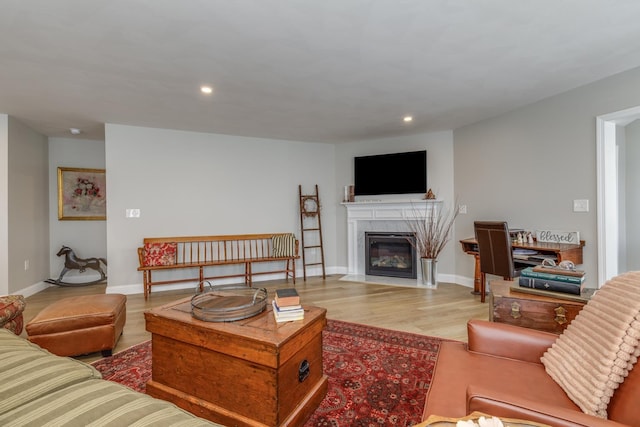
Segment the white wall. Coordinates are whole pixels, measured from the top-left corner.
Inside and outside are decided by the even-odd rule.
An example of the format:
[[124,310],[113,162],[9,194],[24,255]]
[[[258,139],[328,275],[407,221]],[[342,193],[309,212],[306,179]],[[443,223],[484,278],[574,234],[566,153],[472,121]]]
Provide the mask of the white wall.
[[[107,208],[107,241],[109,269],[108,292],[142,292],[142,276],[138,269],[137,251],[144,237],[290,232],[300,236],[298,193],[298,184],[302,184],[308,193],[318,183],[321,192],[323,231],[327,267],[336,265],[335,217],[336,211],[334,145],[306,143],[107,124],[105,145],[108,195]],[[141,209],[140,219],[124,218],[127,207]]]
[[624,158],[626,164],[625,169],[625,188],[626,226],[625,230],[626,242],[626,249],[625,256],[626,265],[620,271],[640,270],[640,193],[638,190],[640,187],[640,169],[638,165],[640,162],[640,120],[637,120],[626,126],[626,154]]
[[[14,118],[9,117],[8,122],[8,195],[8,253],[8,293],[28,293],[23,290],[35,287],[39,289],[43,287],[42,280],[49,270],[49,255],[48,160],[47,138],[31,129]],[[24,264],[28,260],[28,267]]]
[[617,250],[618,260],[618,271],[623,272],[627,271],[627,247],[626,216],[627,212],[626,205],[627,201],[626,192],[626,177],[627,173],[626,169],[628,164],[626,152],[626,138],[627,130],[625,126],[620,125],[616,125],[615,130],[615,142],[617,153],[617,157],[616,162],[618,175],[617,179],[618,193],[618,246]]
[[[640,69],[635,69],[562,94],[485,121],[454,130],[454,155],[456,192],[462,203],[468,206],[468,214],[459,220],[456,235],[457,240],[473,235],[473,221],[477,219],[490,220],[507,220],[510,226],[534,230],[538,229],[577,230],[586,242],[583,267],[587,274],[589,287],[597,287],[596,169],[596,116],[640,105]],[[467,278],[473,277],[474,259],[460,251],[456,255],[456,271],[459,276]],[[589,213],[573,213],[572,206],[573,199],[588,199],[591,206]]]
[[[626,72],[455,131],[364,141],[342,145],[314,144],[115,125],[107,125],[104,165],[87,163],[94,155],[79,154],[77,167],[103,167],[107,168],[108,220],[106,226],[106,245],[97,242],[99,232],[75,233],[81,222],[70,222],[71,230],[59,229],[67,225],[57,223],[56,171],[59,152],[74,152],[72,141],[51,140],[51,160],[41,168],[49,173],[44,205],[25,196],[17,205],[11,220],[17,222],[21,240],[35,252],[9,255],[10,237],[9,201],[12,194],[38,176],[40,156],[47,152],[46,146],[22,167],[32,168],[12,176],[9,172],[10,151],[14,148],[28,157],[30,148],[12,146],[25,138],[29,147],[39,142],[40,136],[24,128],[14,142],[10,135],[9,117],[0,113],[0,294],[33,283],[30,276],[9,285],[9,268],[22,267],[25,256],[35,259],[39,270],[39,250],[46,248],[46,260],[52,260],[52,250],[72,236],[91,236],[74,244],[94,244],[92,252],[107,247],[110,289],[132,285],[137,293],[142,291],[135,250],[145,236],[237,233],[290,230],[299,235],[297,184],[303,184],[310,190],[315,183],[320,185],[327,264],[335,273],[346,272],[346,213],[341,204],[344,185],[353,183],[353,156],[424,149],[428,152],[428,185],[445,201],[456,199],[467,206],[469,214],[458,217],[453,245],[449,245],[438,270],[441,275],[455,274],[457,283],[472,284],[474,260],[460,250],[457,240],[473,235],[473,219],[506,219],[513,227],[577,230],[586,242],[584,267],[591,282],[597,277],[595,117],[640,105],[640,68]],[[37,233],[31,235],[23,224],[41,220],[40,214],[48,210],[52,239],[37,222]],[[572,213],[572,199],[589,199],[590,213]],[[123,218],[125,208],[140,208],[143,216],[138,220]],[[49,263],[38,280],[58,273],[60,265]],[[34,215],[25,222],[21,209],[32,209]],[[37,198],[40,183],[29,188]]]
[[[442,199],[449,208],[453,208],[455,202],[453,172],[453,135],[451,131],[435,132],[341,144],[336,145],[336,155],[335,159],[336,175],[335,199],[333,200],[337,205],[337,258],[340,262],[341,272],[346,274],[347,268],[347,228],[346,209],[338,203],[342,201],[344,185],[354,184],[353,170],[354,157],[358,156],[410,151],[427,150],[427,186],[431,188],[438,199]],[[438,262],[438,273],[440,280],[452,281],[454,272],[454,244],[449,243]],[[371,196],[356,198],[356,202],[360,199],[399,199],[403,200],[420,198],[425,195],[394,195],[392,196]]]
[[8,204],[9,195],[8,192],[8,168],[9,164],[8,157],[9,156],[8,149],[9,145],[8,132],[8,115],[4,114],[0,114],[0,295],[4,295],[9,294],[9,277],[8,260],[9,246],[8,233],[9,227]]
[[[57,279],[64,265],[64,257],[57,257],[56,254],[63,245],[71,247],[79,258],[107,257],[106,229],[106,221],[86,220],[58,220],[57,171],[58,167],[88,168],[105,169],[105,145],[103,141],[88,140],[73,138],[49,138],[49,160],[48,165],[50,226],[50,245],[49,249],[50,267],[49,278]],[[76,271],[72,271],[65,275],[65,280],[70,280]],[[107,187],[106,192],[109,201],[109,191]]]

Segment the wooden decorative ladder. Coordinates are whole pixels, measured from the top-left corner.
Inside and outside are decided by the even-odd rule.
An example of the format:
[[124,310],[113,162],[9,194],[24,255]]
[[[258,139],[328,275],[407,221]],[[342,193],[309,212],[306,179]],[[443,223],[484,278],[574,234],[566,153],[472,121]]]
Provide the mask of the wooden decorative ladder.
[[[322,231],[320,210],[321,206],[319,198],[318,185],[315,184],[315,194],[302,194],[302,185],[299,185],[299,194],[300,212],[302,255],[304,280],[306,281],[307,275],[307,267],[310,266],[322,265],[322,278],[326,279]],[[312,262],[308,262],[307,251],[314,255]],[[319,252],[320,261],[317,262]]]

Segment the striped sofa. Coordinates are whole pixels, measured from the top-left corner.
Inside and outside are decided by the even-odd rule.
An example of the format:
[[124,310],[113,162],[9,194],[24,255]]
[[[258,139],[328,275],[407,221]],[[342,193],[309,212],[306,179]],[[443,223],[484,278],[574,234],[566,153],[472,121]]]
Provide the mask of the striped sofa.
[[82,427],[91,425],[100,426],[179,426],[189,427],[218,425],[193,415],[168,402],[139,393],[119,384],[101,379],[100,373],[91,366],[74,359],[56,356],[5,329],[0,328],[0,426],[53,426]]

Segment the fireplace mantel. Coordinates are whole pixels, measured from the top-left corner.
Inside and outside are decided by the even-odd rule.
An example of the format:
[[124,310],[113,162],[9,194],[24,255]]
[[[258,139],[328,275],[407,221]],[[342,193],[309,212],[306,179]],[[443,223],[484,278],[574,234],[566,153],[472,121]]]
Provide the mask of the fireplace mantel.
[[442,200],[387,200],[383,201],[365,201],[342,203],[347,210],[348,258],[348,275],[365,275],[364,256],[364,232],[369,231],[406,231],[409,227],[407,222],[423,219],[430,215],[435,210],[440,210],[442,206]]
[[424,200],[414,200],[398,201],[394,200],[384,201],[369,201],[342,203],[347,209],[347,220],[382,220],[386,221],[397,220],[405,221],[407,220],[425,218],[431,210],[441,208],[442,204],[442,200]]

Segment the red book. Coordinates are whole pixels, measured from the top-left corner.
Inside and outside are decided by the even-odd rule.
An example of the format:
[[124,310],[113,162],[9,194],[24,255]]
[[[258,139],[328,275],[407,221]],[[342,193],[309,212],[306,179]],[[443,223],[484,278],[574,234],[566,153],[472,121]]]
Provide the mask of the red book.
[[275,298],[276,304],[280,307],[284,307],[296,305],[300,305],[300,298],[295,288],[285,288],[283,289],[276,289],[275,294]]

